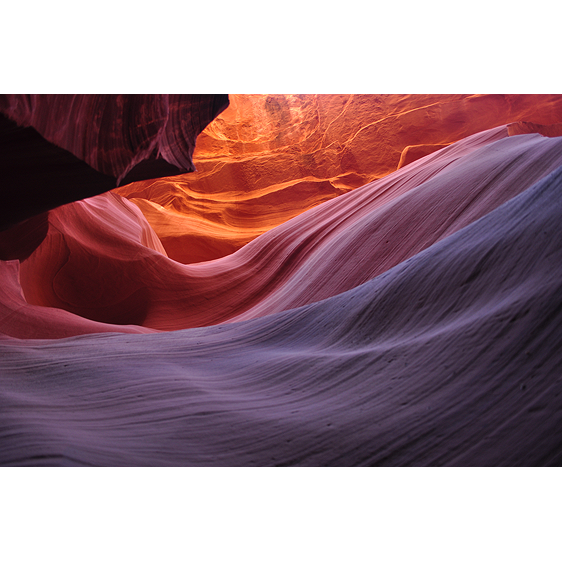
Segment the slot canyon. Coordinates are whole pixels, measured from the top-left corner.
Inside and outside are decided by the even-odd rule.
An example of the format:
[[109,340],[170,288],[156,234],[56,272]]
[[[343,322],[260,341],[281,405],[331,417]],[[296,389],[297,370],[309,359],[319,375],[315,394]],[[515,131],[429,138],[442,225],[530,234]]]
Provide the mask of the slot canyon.
[[168,95],[0,95],[0,466],[560,466],[562,455],[562,94],[172,94]]

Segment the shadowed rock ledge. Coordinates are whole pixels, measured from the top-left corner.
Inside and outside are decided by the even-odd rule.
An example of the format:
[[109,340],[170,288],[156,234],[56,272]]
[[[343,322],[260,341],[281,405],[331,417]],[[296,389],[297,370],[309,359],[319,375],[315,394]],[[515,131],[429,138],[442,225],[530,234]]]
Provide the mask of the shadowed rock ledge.
[[228,104],[228,96],[221,94],[187,94],[179,95],[0,95],[0,167],[2,174],[0,193],[0,231],[33,216],[61,205],[105,192],[131,181],[167,176],[195,171],[192,156],[197,136]]

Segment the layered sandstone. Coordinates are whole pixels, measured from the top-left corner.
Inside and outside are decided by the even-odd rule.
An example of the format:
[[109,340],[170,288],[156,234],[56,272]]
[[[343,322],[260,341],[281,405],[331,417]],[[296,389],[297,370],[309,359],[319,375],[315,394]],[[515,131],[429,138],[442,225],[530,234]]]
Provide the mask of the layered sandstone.
[[[51,210],[34,243],[22,242],[21,255],[12,252],[11,259],[20,258],[19,279],[26,304],[64,310],[92,321],[115,326],[137,326],[151,330],[176,330],[254,318],[316,302],[357,287],[480,218],[524,190],[562,164],[562,137],[550,138],[535,134],[509,137],[506,125],[472,136],[367,185],[320,205],[261,235],[232,254],[212,261],[183,265],[170,258],[138,207],[113,192]],[[19,315],[28,309],[20,304],[7,306],[0,321],[5,333],[19,338]],[[36,338],[54,337],[57,332],[40,324]],[[97,323],[89,329],[99,331]]]
[[155,229],[170,257],[184,264],[219,258],[241,247],[250,240],[304,211],[394,171],[418,159],[472,134],[508,123],[526,121],[547,126],[562,122],[562,98],[556,95],[298,95],[265,94],[261,95],[230,95],[230,106],[200,134],[194,155],[197,171],[193,174],[131,184],[116,191],[137,204]]
[[[0,339],[0,463],[4,465],[280,466],[437,466],[559,465],[562,461],[560,364],[562,345],[562,246],[559,231],[562,214],[562,170],[561,166],[517,196],[465,227],[355,289],[304,307],[244,322],[159,334],[96,334],[51,341]],[[501,154],[512,141],[504,138],[481,155],[501,163]]]
[[[0,465],[244,466],[561,465],[562,388],[560,377],[562,351],[562,141],[557,97],[475,96],[443,98],[442,134],[420,138],[398,125],[437,107],[439,98],[426,97],[426,109],[406,110],[413,98],[394,98],[397,133],[407,143],[394,151],[392,169],[361,185],[343,184],[338,198],[306,186],[290,197],[293,178],[271,190],[267,182],[291,172],[290,157],[299,158],[299,120],[311,139],[316,135],[306,113],[271,106],[268,121],[241,128],[228,153],[230,170],[264,163],[234,189],[206,178],[207,188],[184,187],[184,176],[128,185],[130,200],[112,191],[60,206],[47,195],[48,210],[30,200],[28,215],[0,231]],[[10,121],[8,129],[28,143],[4,145],[24,163],[26,147],[37,151],[36,174],[44,164],[71,192],[74,182],[95,180],[90,166],[30,128],[15,129]],[[452,141],[452,129],[464,130],[502,111],[518,118]],[[346,147],[361,139],[369,156],[369,130],[342,112],[355,132]],[[467,114],[453,112],[450,103],[469,106],[487,102],[491,110]],[[217,134],[212,127],[200,147],[210,165]],[[354,177],[361,184],[368,164],[358,147]],[[191,251],[197,263],[181,264],[170,253]],[[328,171],[320,177],[301,175],[300,182],[329,182],[335,177]],[[191,243],[174,246],[186,228]],[[17,173],[3,193],[20,185]],[[226,148],[214,158],[219,172]],[[62,160],[73,172],[62,176]],[[263,151],[272,149],[269,165]]]
[[0,95],[0,168],[2,175],[0,194],[0,230],[64,204],[99,194],[131,181],[189,172],[194,169],[192,157],[197,135],[228,103],[227,95]]

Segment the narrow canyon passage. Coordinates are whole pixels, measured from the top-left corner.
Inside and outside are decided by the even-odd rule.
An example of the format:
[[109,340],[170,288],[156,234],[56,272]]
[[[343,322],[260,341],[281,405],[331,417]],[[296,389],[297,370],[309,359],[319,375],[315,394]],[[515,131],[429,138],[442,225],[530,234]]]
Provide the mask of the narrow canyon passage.
[[1,127],[3,220],[0,240],[0,463],[4,465],[203,466],[334,465],[559,465],[562,460],[561,291],[562,246],[558,232],[562,214],[562,95],[268,95],[114,96],[0,96]]

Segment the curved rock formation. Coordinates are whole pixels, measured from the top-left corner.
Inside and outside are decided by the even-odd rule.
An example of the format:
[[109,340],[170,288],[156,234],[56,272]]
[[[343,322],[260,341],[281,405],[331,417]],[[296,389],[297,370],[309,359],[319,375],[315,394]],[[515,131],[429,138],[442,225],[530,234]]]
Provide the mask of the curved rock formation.
[[[59,308],[94,321],[117,325],[137,325],[156,330],[176,330],[257,317],[319,301],[353,288],[382,273],[470,223],[526,189],[562,163],[562,139],[530,135],[510,137],[505,126],[469,137],[394,173],[301,214],[285,224],[271,230],[229,256],[208,262],[183,266],[168,257],[144,217],[134,205],[113,192],[53,210],[49,215],[49,229],[42,243],[20,264],[21,289],[29,305]],[[8,322],[2,322],[4,333],[17,336]],[[50,330],[40,330],[35,337],[50,337]]]
[[399,169],[421,158],[447,146],[446,144],[422,144],[418,145],[406,146],[403,150],[401,154],[397,169]]
[[[537,126],[527,118],[475,133],[455,142],[434,138],[408,143],[448,145],[389,173],[303,211],[308,204],[263,186],[247,190],[247,197],[218,185],[212,193],[191,189],[189,206],[201,205],[199,214],[182,208],[183,177],[127,185],[132,202],[113,191],[38,213],[0,233],[0,465],[243,465],[561,465],[562,364],[562,136],[554,118]],[[181,222],[200,238],[192,242],[203,259],[228,243],[234,250],[244,224],[252,240],[230,254],[206,262],[183,264],[169,257],[168,249],[146,217],[172,231]],[[273,140],[265,124],[240,130],[257,146],[293,141],[307,113],[288,113],[281,107],[269,110],[270,120],[294,124]],[[271,199],[278,212],[297,215],[274,227],[262,208],[263,233],[250,216],[254,192]],[[220,220],[239,196],[246,202],[237,227],[228,228]],[[556,96],[547,96],[531,110],[556,116]],[[396,115],[412,117],[405,99],[396,98]],[[456,97],[458,104],[484,103],[479,97]],[[176,186],[161,205],[165,184]]]
[[523,120],[548,125],[562,122],[562,98],[557,95],[294,95],[269,94],[265,95],[230,95],[231,105],[201,133],[194,155],[198,171],[186,176],[137,183],[120,188],[117,192],[138,204],[162,241],[170,257],[184,264],[219,258],[246,244],[249,240],[306,210],[392,172],[421,157],[470,135],[504,124]]
[[0,461],[6,465],[289,465],[559,465],[562,461],[560,355],[562,332],[562,246],[558,235],[562,214],[562,167],[532,187],[475,222],[356,289],[315,304],[246,322],[164,334],[126,335],[97,335],[47,342],[0,340],[3,372],[0,378]]
[[209,122],[228,105],[228,97],[224,95],[0,95],[0,166],[3,182],[0,194],[0,230],[60,205],[99,194],[131,181],[194,171],[192,158],[196,137]]

